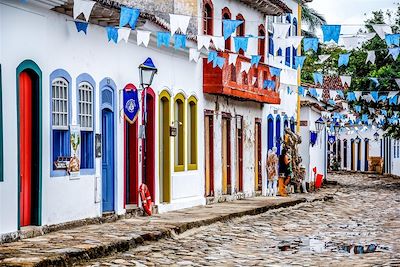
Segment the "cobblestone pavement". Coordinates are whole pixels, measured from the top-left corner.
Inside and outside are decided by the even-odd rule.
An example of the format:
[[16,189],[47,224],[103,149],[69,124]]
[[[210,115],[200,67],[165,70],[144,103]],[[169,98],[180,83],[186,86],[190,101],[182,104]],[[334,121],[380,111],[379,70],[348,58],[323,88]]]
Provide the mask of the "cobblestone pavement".
[[396,179],[354,174],[355,175],[331,175],[330,179],[340,183],[334,196],[334,201],[305,203],[295,207],[275,210],[256,216],[248,216],[188,231],[172,238],[150,243],[127,252],[87,263],[85,266],[152,266],[156,265],[231,266],[291,266],[295,265],[304,266],[400,266],[400,180]]

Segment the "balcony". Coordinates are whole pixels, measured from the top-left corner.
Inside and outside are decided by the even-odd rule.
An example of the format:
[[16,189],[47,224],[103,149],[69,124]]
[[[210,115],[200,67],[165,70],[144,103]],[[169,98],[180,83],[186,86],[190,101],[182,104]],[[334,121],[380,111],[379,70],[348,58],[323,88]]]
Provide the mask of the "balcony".
[[[232,65],[228,65],[229,57],[229,53],[223,52],[218,52],[219,56],[225,58],[225,63],[222,71],[219,67],[213,68],[212,62],[207,64],[207,59],[204,59],[203,70],[203,92],[211,94],[223,95],[238,99],[270,104],[280,104],[281,100],[277,88],[279,88],[279,78],[271,77],[269,66],[265,64],[261,63],[256,67],[251,67],[248,73],[244,72],[240,72],[242,62],[246,62],[250,63],[250,59],[243,56],[239,55],[237,59],[236,66]],[[276,89],[263,89],[264,80],[274,80],[276,83]]]

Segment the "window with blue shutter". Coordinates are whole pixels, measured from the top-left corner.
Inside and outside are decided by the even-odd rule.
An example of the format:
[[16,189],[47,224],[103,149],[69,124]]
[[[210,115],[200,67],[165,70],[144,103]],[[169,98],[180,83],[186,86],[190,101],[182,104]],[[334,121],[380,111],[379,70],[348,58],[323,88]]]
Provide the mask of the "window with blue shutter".
[[81,169],[94,169],[94,119],[93,112],[94,106],[94,92],[93,87],[90,83],[86,82],[82,82],[79,84],[78,95],[78,116],[81,132]]

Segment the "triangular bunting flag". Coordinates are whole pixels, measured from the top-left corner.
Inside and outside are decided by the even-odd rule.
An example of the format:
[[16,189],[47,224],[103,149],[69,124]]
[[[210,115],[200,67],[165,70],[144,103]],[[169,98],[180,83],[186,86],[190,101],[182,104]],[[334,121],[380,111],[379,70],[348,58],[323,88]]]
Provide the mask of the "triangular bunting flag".
[[396,81],[396,82],[399,88],[400,88],[400,79],[398,78],[394,80]]
[[375,87],[378,87],[380,84],[377,78],[368,78],[374,83]]
[[191,18],[190,16],[171,14],[169,14],[170,18],[170,25],[171,35],[174,35],[179,28],[183,34],[186,34],[187,30]]
[[127,43],[128,42],[131,30],[130,28],[119,28],[118,31],[118,41],[119,43],[122,39],[123,40]]
[[131,28],[131,29],[135,29],[136,25],[138,19],[140,14],[140,10],[138,9],[127,7],[121,6],[120,19],[119,28],[123,27],[127,24],[129,24]]
[[78,32],[83,31],[86,35],[87,33],[88,24],[87,22],[83,22],[75,21],[76,28]]
[[286,37],[291,26],[291,24],[287,23],[273,23],[274,33],[274,37],[277,38],[286,38]]
[[366,63],[371,62],[373,64],[375,64],[376,56],[375,51],[367,51],[367,56]]
[[225,51],[225,41],[223,36],[219,37],[213,36],[212,39],[212,41],[214,45],[216,50]]
[[95,5],[96,2],[95,1],[85,0],[74,0],[73,13],[73,18],[75,19],[82,13],[83,13],[86,21],[89,21],[89,18],[94,5]]
[[280,77],[280,76],[282,69],[277,68],[273,67],[270,67],[270,72],[272,77],[277,76],[275,77]]
[[348,54],[340,54],[339,57],[338,63],[338,67],[345,66],[347,66],[348,65],[351,53],[346,53]]
[[345,87],[346,83],[349,88],[351,85],[352,77],[350,76],[340,76],[341,82],[342,82],[342,86]]
[[323,38],[324,42],[328,42],[332,40],[337,43],[338,43],[341,30],[341,25],[322,25],[321,30],[322,28],[323,34]]
[[318,84],[323,85],[323,80],[324,78],[322,73],[315,72],[313,75],[315,84]]
[[217,52],[213,51],[210,51],[208,55],[207,63],[213,62],[217,57]]
[[111,40],[115,42],[116,44],[118,41],[118,29],[114,27],[107,27],[106,29],[107,31],[108,41],[112,41]]
[[170,32],[157,32],[157,47],[166,46],[164,47],[169,47],[170,43],[170,40],[171,36]]
[[218,66],[221,70],[223,67],[225,62],[225,58],[223,57],[221,57],[217,56],[213,62],[213,66],[214,68]]
[[223,31],[224,39],[226,40],[235,32],[237,27],[241,25],[244,22],[240,20],[232,20],[224,19],[223,22]]
[[254,64],[257,68],[261,59],[261,56],[259,55],[252,55],[251,58],[251,63],[252,67]]
[[229,65],[234,64],[232,65],[236,66],[236,62],[238,57],[238,54],[230,53],[229,55],[229,59],[228,63]]
[[237,52],[238,54],[241,49],[244,52],[248,51],[247,50],[248,45],[248,41],[249,37],[234,37],[234,42],[235,50],[236,54]]
[[394,47],[396,48],[391,48],[387,49],[389,50],[389,52],[388,56],[391,55],[395,61],[396,61],[400,53],[400,48],[398,47]]
[[189,51],[189,61],[193,61],[197,63],[199,59],[200,53],[201,52],[197,51],[198,50],[194,48],[190,48]]
[[358,101],[362,95],[362,92],[360,91],[354,91],[355,99]]
[[326,60],[330,58],[330,55],[318,55],[319,60],[318,63],[321,64],[325,62]]
[[318,39],[316,38],[304,38],[303,41],[304,39],[303,43],[304,47],[304,51],[307,52],[307,51],[312,49],[313,50],[316,52],[318,51]]
[[241,62],[241,69],[240,71],[241,73],[244,72],[248,73],[251,67],[251,64],[247,62]]
[[186,48],[186,35],[179,34],[175,34],[174,37],[174,47],[175,49]]
[[137,30],[137,44],[139,47],[142,43],[146,48],[148,46],[150,39],[151,32],[149,31],[145,31]]
[[300,67],[300,69],[302,69],[305,61],[306,60],[306,56],[295,56],[294,61],[294,68],[297,69]]
[[384,40],[386,34],[392,34],[392,30],[390,26],[385,24],[373,24],[372,26],[375,31],[382,40]]
[[198,50],[201,50],[204,46],[208,51],[210,44],[211,40],[211,36],[205,35],[198,35],[197,38],[198,46]]

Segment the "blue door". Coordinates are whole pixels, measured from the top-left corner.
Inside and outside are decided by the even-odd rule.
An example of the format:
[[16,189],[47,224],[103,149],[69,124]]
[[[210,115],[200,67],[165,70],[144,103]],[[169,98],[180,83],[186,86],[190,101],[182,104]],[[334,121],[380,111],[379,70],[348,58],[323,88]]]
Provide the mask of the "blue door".
[[274,146],[274,124],[272,116],[269,116],[268,121],[268,150],[273,148]]
[[107,108],[102,109],[102,202],[103,212],[114,211],[114,150],[114,135],[113,124],[114,126],[113,112]]
[[277,154],[279,157],[281,150],[281,121],[279,115],[276,120],[276,140]]

